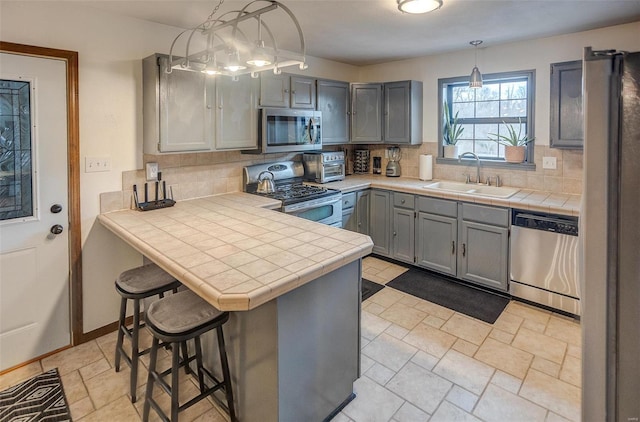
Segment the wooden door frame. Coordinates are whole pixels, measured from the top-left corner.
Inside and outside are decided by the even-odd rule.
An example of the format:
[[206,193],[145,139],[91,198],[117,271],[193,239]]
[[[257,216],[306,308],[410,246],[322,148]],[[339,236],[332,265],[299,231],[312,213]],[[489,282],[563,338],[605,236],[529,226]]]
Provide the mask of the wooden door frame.
[[79,103],[78,52],[19,44],[0,41],[0,52],[14,54],[61,60],[66,63],[67,95],[67,142],[68,168],[69,238],[69,260],[71,344],[76,345],[84,342],[83,328],[82,269],[80,195],[79,122]]

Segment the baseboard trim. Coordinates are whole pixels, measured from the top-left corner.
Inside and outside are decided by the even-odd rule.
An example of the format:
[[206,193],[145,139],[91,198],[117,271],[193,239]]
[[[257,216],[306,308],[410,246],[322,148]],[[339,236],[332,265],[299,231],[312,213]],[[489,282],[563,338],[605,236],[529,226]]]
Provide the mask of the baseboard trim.
[[[106,325],[85,333],[83,333],[78,344],[86,343],[107,334],[117,331],[119,325],[118,321],[115,321]],[[133,316],[128,316],[125,321],[126,325],[129,325],[133,323]],[[143,315],[141,312],[140,317],[142,321]]]

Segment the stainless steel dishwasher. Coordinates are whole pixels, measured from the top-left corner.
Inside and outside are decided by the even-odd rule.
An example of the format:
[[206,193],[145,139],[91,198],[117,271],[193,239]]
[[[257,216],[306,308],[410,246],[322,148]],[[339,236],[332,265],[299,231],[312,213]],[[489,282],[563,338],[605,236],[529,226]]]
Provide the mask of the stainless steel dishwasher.
[[578,279],[578,217],[556,215],[520,210],[513,210],[512,217],[510,254],[511,272],[510,292],[513,296],[556,309],[575,315],[580,315],[580,295]]

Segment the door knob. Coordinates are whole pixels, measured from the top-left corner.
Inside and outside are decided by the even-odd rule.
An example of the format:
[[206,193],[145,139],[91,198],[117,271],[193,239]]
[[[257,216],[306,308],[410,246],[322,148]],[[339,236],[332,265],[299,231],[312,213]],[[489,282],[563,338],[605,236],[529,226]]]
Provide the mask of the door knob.
[[59,204],[53,204],[50,209],[51,213],[52,213],[56,214],[61,212],[62,210],[62,206]]
[[63,226],[59,224],[58,224],[51,226],[50,232],[55,235],[58,235],[62,233],[63,231]]

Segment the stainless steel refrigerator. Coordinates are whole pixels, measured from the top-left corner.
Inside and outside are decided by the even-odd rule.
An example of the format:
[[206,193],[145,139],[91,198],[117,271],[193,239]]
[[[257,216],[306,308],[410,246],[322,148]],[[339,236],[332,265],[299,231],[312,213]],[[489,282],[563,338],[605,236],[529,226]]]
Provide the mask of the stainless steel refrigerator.
[[584,119],[585,132],[583,205],[581,215],[582,253],[581,280],[582,286],[583,377],[582,416],[584,421],[607,421],[636,422],[640,420],[640,52],[633,53],[617,52],[613,50],[595,51],[588,47],[584,51],[583,71]]

